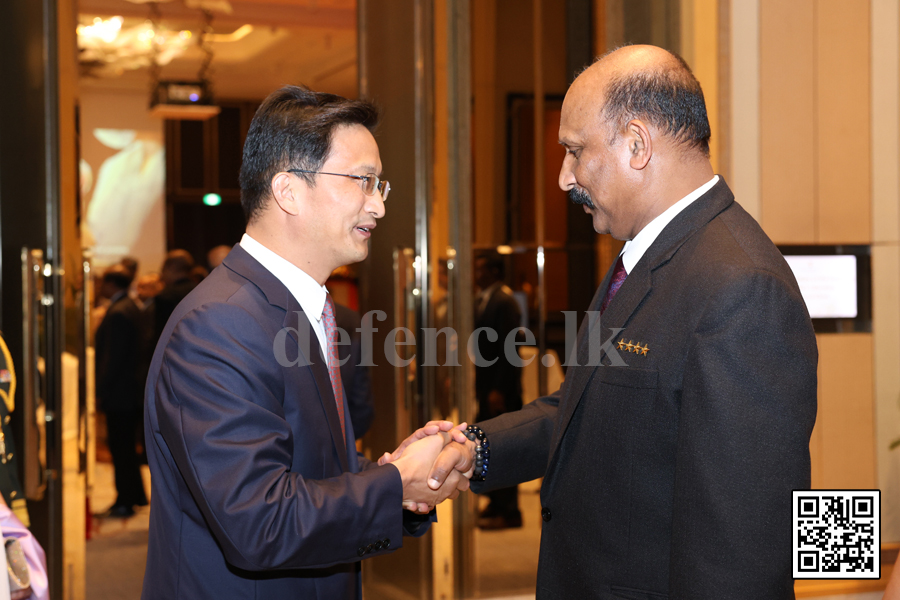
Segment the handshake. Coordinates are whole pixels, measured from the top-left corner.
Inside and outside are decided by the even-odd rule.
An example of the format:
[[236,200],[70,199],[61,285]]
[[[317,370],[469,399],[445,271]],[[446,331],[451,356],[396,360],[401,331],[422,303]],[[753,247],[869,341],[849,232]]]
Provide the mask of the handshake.
[[392,453],[385,453],[378,461],[378,465],[393,464],[400,472],[403,489],[403,507],[415,513],[426,514],[443,500],[456,498],[460,492],[469,489],[469,480],[472,476],[475,457],[475,443],[465,437],[466,422],[456,426],[448,421],[431,421],[411,435]]

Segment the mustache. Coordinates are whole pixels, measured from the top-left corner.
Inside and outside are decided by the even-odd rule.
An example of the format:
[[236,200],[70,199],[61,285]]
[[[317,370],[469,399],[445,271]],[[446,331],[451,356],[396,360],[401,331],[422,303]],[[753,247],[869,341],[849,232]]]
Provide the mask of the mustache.
[[568,191],[568,196],[571,202],[580,205],[584,205],[591,209],[595,208],[589,194],[582,188],[574,187]]

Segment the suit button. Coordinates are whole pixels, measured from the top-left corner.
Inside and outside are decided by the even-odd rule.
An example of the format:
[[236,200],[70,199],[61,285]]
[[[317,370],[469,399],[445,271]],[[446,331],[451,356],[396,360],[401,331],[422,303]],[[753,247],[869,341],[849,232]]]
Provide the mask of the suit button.
[[366,548],[361,546],[361,547],[358,548],[358,556],[362,557],[363,556],[366,554]]
[[541,511],[541,514],[543,521],[547,522],[551,520],[551,512],[549,508],[547,507],[543,507]]
[[383,543],[381,540],[374,542],[374,549],[377,551],[379,551],[383,549]]
[[366,552],[369,553],[373,552],[375,548],[375,545],[370,543],[366,548]]
[[391,542],[389,538],[385,538],[387,539],[383,540],[383,545],[385,549],[389,549],[391,545]]

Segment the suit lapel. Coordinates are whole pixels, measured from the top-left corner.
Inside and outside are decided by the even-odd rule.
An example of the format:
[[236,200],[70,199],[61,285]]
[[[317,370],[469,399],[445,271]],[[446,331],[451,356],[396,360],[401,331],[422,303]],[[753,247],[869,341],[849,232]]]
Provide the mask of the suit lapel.
[[297,332],[307,339],[297,345],[305,355],[304,358],[310,369],[315,380],[319,397],[326,415],[333,443],[341,464],[343,472],[350,472],[346,440],[341,431],[340,422],[330,377],[326,361],[322,354],[318,338],[312,326],[311,321],[292,294],[288,294],[288,310],[285,315],[282,326],[287,327],[290,335],[297,341]]
[[[580,329],[577,344],[577,366],[570,367],[572,374],[560,406],[554,442],[552,447],[551,466],[555,460],[555,456],[565,431],[584,394],[585,389],[598,368],[617,368],[609,365],[609,360],[605,361],[605,366],[598,365],[598,360],[606,357],[606,352],[598,356],[599,350],[616,329],[621,329],[650,290],[650,275],[645,263],[642,259],[630,273],[603,315],[599,315],[600,306],[608,288],[614,266],[610,268],[591,304],[590,311],[584,320]],[[592,345],[594,356],[592,360],[591,353]]]
[[302,355],[297,366],[288,368],[300,368],[307,364],[315,381],[319,397],[326,415],[333,443],[339,459],[343,472],[350,472],[347,444],[341,432],[340,422],[326,361],[322,355],[320,344],[310,320],[296,299],[277,278],[254,259],[238,244],[225,259],[226,266],[255,284],[263,293],[270,304],[284,310],[284,315],[281,325],[298,346]]

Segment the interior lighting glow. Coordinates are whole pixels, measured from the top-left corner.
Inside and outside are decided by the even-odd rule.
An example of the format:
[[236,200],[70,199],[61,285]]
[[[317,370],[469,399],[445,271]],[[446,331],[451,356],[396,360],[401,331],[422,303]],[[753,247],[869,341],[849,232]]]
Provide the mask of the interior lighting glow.
[[208,206],[217,206],[221,204],[222,200],[220,195],[215,193],[208,193],[203,196],[203,203]]
[[106,43],[112,43],[118,36],[124,20],[122,16],[115,16],[107,20],[102,19],[99,17],[94,18],[91,25],[81,26],[75,29],[78,34],[87,38],[98,38]]

